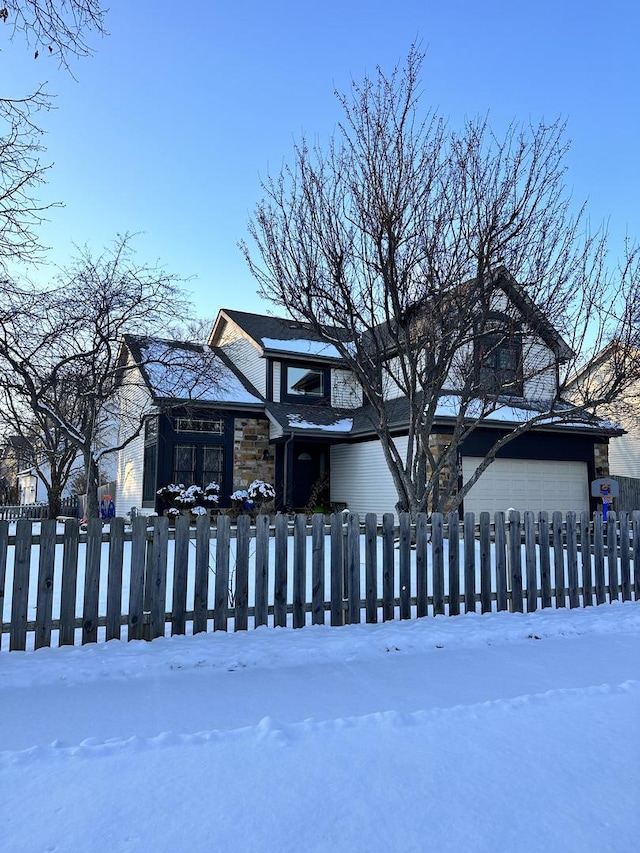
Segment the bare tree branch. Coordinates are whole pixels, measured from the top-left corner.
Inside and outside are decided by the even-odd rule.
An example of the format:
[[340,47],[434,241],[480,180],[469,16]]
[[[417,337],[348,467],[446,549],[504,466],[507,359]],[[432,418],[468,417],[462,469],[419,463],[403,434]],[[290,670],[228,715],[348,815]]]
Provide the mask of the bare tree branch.
[[[22,97],[0,92],[0,278],[6,276],[7,261],[38,261],[44,249],[35,233],[46,212],[57,204],[39,200],[39,191],[46,178],[49,165],[43,162],[43,133],[39,120],[41,112],[52,108],[53,102],[43,83],[36,91]],[[83,57],[92,53],[85,36],[92,32],[105,34],[104,23],[105,11],[97,0],[0,0],[0,19],[3,23],[0,33],[12,39],[21,33],[37,59],[41,51],[56,57],[61,65],[69,70],[70,57]]]
[[90,56],[92,50],[86,38],[88,33],[95,32],[102,35],[106,34],[104,22],[106,10],[98,0],[3,0],[0,6],[0,15],[12,39],[19,34],[23,36],[29,48],[33,49],[35,58],[42,52],[55,55],[63,66],[68,67],[69,59]]

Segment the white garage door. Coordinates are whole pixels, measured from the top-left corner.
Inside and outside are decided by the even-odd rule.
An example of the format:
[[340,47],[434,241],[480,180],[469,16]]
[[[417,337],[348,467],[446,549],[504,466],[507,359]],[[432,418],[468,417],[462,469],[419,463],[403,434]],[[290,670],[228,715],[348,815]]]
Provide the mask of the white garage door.
[[[481,476],[464,500],[464,509],[475,513],[503,511],[513,508],[522,512],[529,510],[536,512],[543,510],[551,512],[556,510],[580,512],[589,508],[587,464],[582,462],[535,460],[496,459]],[[482,460],[474,457],[463,457],[463,482],[468,481]]]

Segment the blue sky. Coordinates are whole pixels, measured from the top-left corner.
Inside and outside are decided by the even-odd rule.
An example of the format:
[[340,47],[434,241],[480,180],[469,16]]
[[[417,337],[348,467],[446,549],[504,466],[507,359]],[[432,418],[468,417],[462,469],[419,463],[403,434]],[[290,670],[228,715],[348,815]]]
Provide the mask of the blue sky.
[[577,203],[587,200],[592,224],[608,221],[614,250],[626,233],[640,240],[640,48],[640,10],[635,0],[610,0],[606,5],[589,0],[540,0],[536,3],[404,0],[391,4],[377,0],[329,0],[316,4],[277,0],[268,4],[251,1],[170,3],[165,0],[109,0],[108,37],[92,39],[96,55],[73,64],[74,80],[45,55],[35,61],[22,44],[1,45],[0,66],[3,94],[20,94],[47,79],[58,109],[46,116],[48,159],[56,163],[41,198],[64,201],[66,207],[52,211],[41,233],[54,264],[67,262],[76,243],[99,249],[120,232],[140,232],[137,245],[141,262],[160,261],[167,270],[188,277],[198,315],[214,317],[220,307],[267,311],[237,247],[261,191],[260,180],[290,159],[293,143],[303,133],[322,142],[332,133],[341,114],[333,89],[346,90],[379,64],[388,71],[405,57],[413,40],[419,40],[427,53],[422,75],[423,107],[433,106],[456,128],[466,116],[486,115],[499,130],[511,119],[523,122],[566,118],[571,142],[567,179]]

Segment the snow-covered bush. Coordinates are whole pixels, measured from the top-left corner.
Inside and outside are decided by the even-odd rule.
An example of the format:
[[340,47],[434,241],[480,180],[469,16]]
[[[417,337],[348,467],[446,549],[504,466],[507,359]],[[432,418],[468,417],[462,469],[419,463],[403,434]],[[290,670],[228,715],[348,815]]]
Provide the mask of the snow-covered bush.
[[216,482],[211,482],[203,489],[195,484],[187,487],[183,484],[170,484],[159,489],[157,493],[168,508],[166,514],[170,517],[175,517],[180,514],[182,510],[189,510],[193,516],[206,514],[208,508],[218,506],[220,487]]
[[205,505],[210,506],[217,505],[219,501],[219,497],[220,487],[218,483],[211,482],[205,487],[202,499]]
[[272,485],[256,478],[248,487],[248,494],[249,498],[255,501],[265,502],[274,499],[276,494],[275,489]]
[[245,512],[251,512],[254,507],[254,502],[250,499],[249,494],[247,489],[238,489],[230,495],[233,510],[235,514],[241,514]]
[[204,498],[204,493],[202,488],[195,485],[191,485],[174,498],[174,502],[177,507],[189,509],[196,506]]
[[174,507],[175,503],[175,499],[181,495],[185,488],[184,484],[177,484],[171,483],[157,490],[157,494],[168,507]]

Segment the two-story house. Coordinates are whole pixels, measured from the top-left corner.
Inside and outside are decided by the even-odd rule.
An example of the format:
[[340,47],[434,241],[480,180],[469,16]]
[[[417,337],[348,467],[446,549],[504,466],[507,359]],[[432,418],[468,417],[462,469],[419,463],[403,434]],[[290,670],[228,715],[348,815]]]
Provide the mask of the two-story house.
[[[309,506],[344,507],[359,513],[392,511],[398,499],[360,387],[335,347],[320,338],[309,326],[286,319],[226,309],[219,311],[206,347],[126,336],[121,357],[129,367],[123,378],[123,429],[143,420],[138,436],[119,453],[116,498],[116,511],[122,515],[133,507],[158,511],[157,490],[169,482],[204,485],[213,480],[221,484],[220,507],[230,506],[231,494],[259,478],[276,485],[276,509],[302,509]],[[477,512],[515,509],[590,510],[589,481],[606,471],[608,438],[615,431],[591,418],[564,423],[551,419],[508,443],[466,496],[463,509]],[[536,333],[523,331],[506,346],[491,346],[479,366],[497,386],[509,388],[509,403],[495,408],[460,446],[455,477],[465,483],[497,438],[539,411],[534,397],[553,398],[559,349],[564,346],[549,324],[536,324]],[[407,439],[408,411],[399,389],[387,380],[386,389],[394,439],[401,449]],[[443,395],[431,441],[448,443],[455,419],[450,399]],[[547,366],[525,381],[520,374],[523,355]],[[161,353],[170,351],[175,366],[171,369]]]

